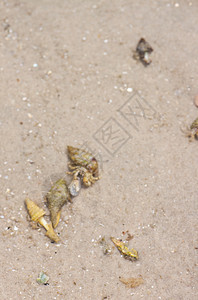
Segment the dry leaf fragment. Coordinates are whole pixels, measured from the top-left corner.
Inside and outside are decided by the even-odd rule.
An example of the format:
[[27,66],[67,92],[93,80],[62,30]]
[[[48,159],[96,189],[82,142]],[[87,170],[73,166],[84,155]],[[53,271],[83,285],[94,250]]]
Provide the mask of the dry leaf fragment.
[[122,283],[126,285],[126,287],[130,288],[134,288],[139,286],[140,285],[144,283],[144,281],[142,277],[136,278],[124,278],[120,277],[119,279]]

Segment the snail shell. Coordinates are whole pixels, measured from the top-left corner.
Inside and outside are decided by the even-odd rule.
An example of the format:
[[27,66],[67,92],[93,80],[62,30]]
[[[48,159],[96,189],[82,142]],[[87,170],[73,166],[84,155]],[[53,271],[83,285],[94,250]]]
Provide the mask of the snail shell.
[[49,210],[50,212],[50,218],[52,223],[53,229],[54,227],[55,229],[59,222],[61,210],[64,204],[70,201],[69,191],[65,180],[63,179],[59,179],[51,188],[50,190],[45,197],[47,201]]
[[59,241],[59,237],[57,235],[54,231],[52,224],[48,224],[46,220],[45,220],[43,216],[45,215],[45,211],[41,208],[36,205],[33,201],[28,198],[27,197],[25,201],[27,208],[28,212],[31,218],[31,220],[36,222],[43,226],[46,230],[46,236],[48,236],[52,241],[57,242]]
[[27,208],[28,211],[32,221],[38,222],[40,218],[44,216],[45,215],[45,211],[34,203],[33,201],[28,198],[27,197],[25,201]]
[[67,148],[68,152],[68,155],[73,164],[77,166],[81,166],[85,168],[95,176],[98,176],[98,163],[95,157],[90,153],[82,149],[73,147],[72,146],[68,146]]

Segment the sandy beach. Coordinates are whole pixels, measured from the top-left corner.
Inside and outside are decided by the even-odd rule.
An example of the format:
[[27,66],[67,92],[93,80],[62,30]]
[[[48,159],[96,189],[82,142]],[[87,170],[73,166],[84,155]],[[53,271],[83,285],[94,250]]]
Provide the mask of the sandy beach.
[[[197,58],[198,40],[198,2],[194,0],[131,1],[119,0],[112,1],[46,0],[1,0],[0,5],[0,130],[1,137],[0,150],[0,279],[0,299],[66,299],[115,300],[119,299],[172,300],[198,300],[197,268],[198,264],[197,214],[198,208],[197,184],[198,172],[197,140],[190,142],[184,132],[198,116],[198,109],[193,102],[198,93]],[[70,184],[71,177],[68,173],[67,145],[84,149],[94,155],[99,163],[100,179],[88,188],[82,188],[79,195],[62,208],[60,222],[55,230],[60,238],[60,243],[52,243],[45,233],[44,228],[31,225],[24,203],[27,196],[46,211],[46,221],[50,221],[48,209],[44,197],[56,180],[63,178]],[[133,57],[139,38],[143,38],[154,48],[149,57],[152,61],[147,67]],[[111,241],[111,236],[121,240],[130,248],[137,250],[139,259],[135,261],[126,260]],[[136,287],[128,287],[119,279],[142,278],[142,284]],[[37,279],[41,270],[50,277],[46,285],[38,284]]]

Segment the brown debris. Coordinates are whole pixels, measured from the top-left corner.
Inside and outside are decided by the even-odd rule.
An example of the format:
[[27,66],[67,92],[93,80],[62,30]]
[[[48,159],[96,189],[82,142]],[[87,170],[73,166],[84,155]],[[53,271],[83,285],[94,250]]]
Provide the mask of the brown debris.
[[135,288],[144,283],[144,281],[142,277],[136,278],[124,278],[120,277],[119,279],[122,283],[126,285],[127,288]]

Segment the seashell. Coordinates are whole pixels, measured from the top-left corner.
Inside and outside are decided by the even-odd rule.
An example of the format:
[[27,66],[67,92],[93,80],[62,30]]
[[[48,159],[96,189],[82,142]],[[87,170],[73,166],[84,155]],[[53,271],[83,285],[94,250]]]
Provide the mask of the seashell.
[[63,179],[59,179],[51,188],[50,190],[45,197],[47,201],[49,210],[50,212],[50,216],[53,228],[57,228],[56,227],[58,224],[60,219],[61,209],[65,203],[66,203],[71,200],[70,199],[69,191],[65,180]]
[[95,157],[90,153],[82,149],[73,147],[72,146],[68,146],[67,149],[68,151],[68,155],[70,159],[75,166],[80,166],[86,168],[92,175],[97,177],[98,175],[98,163]]
[[27,197],[25,201],[27,208],[28,212],[30,216],[31,220],[36,222],[43,226],[46,230],[46,236],[48,236],[52,241],[57,242],[59,241],[59,238],[54,231],[51,224],[48,224],[46,220],[45,220],[43,216],[45,215],[45,211],[41,208],[36,205],[33,201],[28,198]]
[[79,193],[81,189],[81,179],[77,176],[74,175],[73,179],[69,185],[68,187],[70,194],[74,197],[78,196]]
[[66,173],[74,175],[74,181],[79,176],[82,180],[83,184],[87,187],[88,187],[96,181],[100,179],[98,175],[99,174],[98,167],[98,163],[95,157],[90,153],[85,151],[85,150],[77,148],[70,146],[67,147],[68,151],[68,155],[72,163],[71,166],[69,163],[69,168],[74,171]]
[[128,259],[132,261],[136,260],[140,257],[138,257],[138,252],[134,249],[129,250],[127,246],[121,241],[120,240],[113,237],[110,238],[111,240],[114,244],[124,257],[124,258]]
[[30,216],[32,221],[34,221],[38,223],[40,223],[40,219],[45,215],[45,211],[34,203],[33,201],[28,198],[26,198],[25,202]]
[[147,41],[143,38],[141,38],[138,43],[136,47],[136,49],[133,55],[133,58],[142,62],[144,66],[148,66],[152,61],[149,56],[150,56],[151,52],[153,52],[153,49]]

